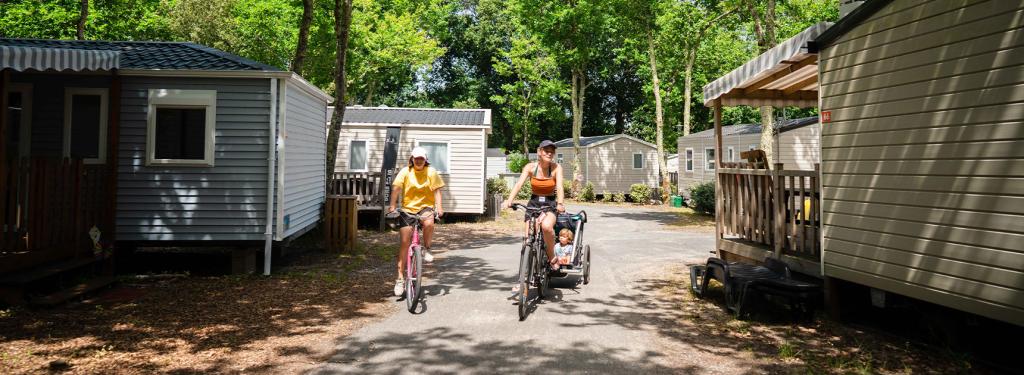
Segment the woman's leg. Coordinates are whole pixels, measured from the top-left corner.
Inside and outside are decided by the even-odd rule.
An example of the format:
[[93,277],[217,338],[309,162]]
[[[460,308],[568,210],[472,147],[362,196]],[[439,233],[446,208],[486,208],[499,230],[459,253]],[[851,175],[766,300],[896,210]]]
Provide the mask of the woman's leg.
[[541,228],[549,261],[557,261],[554,255],[554,228],[556,221],[556,215],[551,213],[546,213],[541,217],[540,224]]
[[428,216],[430,218],[421,220],[423,228],[423,246],[428,249],[431,249],[432,239],[433,234],[435,225],[434,226],[435,222],[432,216]]
[[400,239],[400,244],[397,257],[397,279],[404,279],[404,262],[407,256],[407,252],[411,242],[412,232],[412,226],[404,226],[399,229]]

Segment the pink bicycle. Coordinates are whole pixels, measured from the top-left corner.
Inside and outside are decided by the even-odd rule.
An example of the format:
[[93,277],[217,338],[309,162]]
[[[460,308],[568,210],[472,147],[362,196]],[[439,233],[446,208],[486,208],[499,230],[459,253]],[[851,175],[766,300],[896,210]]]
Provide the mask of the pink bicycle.
[[423,248],[420,244],[420,239],[422,236],[422,227],[421,220],[424,214],[428,214],[432,216],[436,219],[436,214],[431,208],[426,208],[415,214],[410,214],[400,208],[386,216],[390,219],[398,219],[410,224],[413,228],[411,243],[406,253],[405,266],[405,297],[407,304],[408,311],[414,313],[423,295],[422,285],[423,253]]

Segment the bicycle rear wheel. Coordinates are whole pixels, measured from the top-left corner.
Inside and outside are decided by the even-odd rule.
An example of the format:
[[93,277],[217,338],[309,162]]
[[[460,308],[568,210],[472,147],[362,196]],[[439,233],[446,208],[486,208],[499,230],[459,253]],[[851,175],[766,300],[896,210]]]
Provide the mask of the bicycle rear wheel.
[[406,289],[406,297],[407,307],[409,312],[415,312],[417,306],[422,296],[422,253],[422,246],[413,246],[410,262],[407,266]]
[[584,249],[583,272],[583,284],[585,285],[589,284],[590,280],[591,262],[591,253],[590,246],[586,245]]
[[518,306],[519,320],[521,321],[526,318],[529,293],[530,280],[533,267],[534,258],[532,249],[528,245],[523,245],[521,252],[518,283],[519,287]]
[[550,279],[550,261],[547,257],[542,247],[538,247],[536,258],[538,259],[535,270],[537,271],[537,280],[538,298],[543,299],[549,295],[548,291]]

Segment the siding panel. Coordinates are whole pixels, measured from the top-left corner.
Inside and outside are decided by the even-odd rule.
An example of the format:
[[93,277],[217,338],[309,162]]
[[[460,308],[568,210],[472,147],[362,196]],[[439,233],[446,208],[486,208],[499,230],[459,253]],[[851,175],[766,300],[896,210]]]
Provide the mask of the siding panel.
[[283,180],[284,190],[280,196],[278,205],[283,209],[281,219],[288,217],[288,226],[283,229],[282,240],[318,222],[320,209],[326,193],[326,146],[327,103],[305,92],[295,83],[289,80],[287,84],[284,126],[285,131],[283,164],[284,172]]

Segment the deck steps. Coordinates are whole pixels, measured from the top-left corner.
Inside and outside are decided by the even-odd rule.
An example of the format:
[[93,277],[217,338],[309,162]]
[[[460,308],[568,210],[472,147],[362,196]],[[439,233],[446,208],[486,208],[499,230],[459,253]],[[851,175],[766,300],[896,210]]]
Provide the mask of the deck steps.
[[117,280],[114,276],[100,276],[92,278],[88,281],[57,292],[49,295],[33,298],[29,300],[29,304],[35,306],[44,307],[56,305],[71,299],[99,289],[112,284]]
[[97,258],[78,258],[51,264],[8,275],[0,279],[0,285],[22,285],[64,272],[70,271],[79,268],[90,265],[96,262]]

